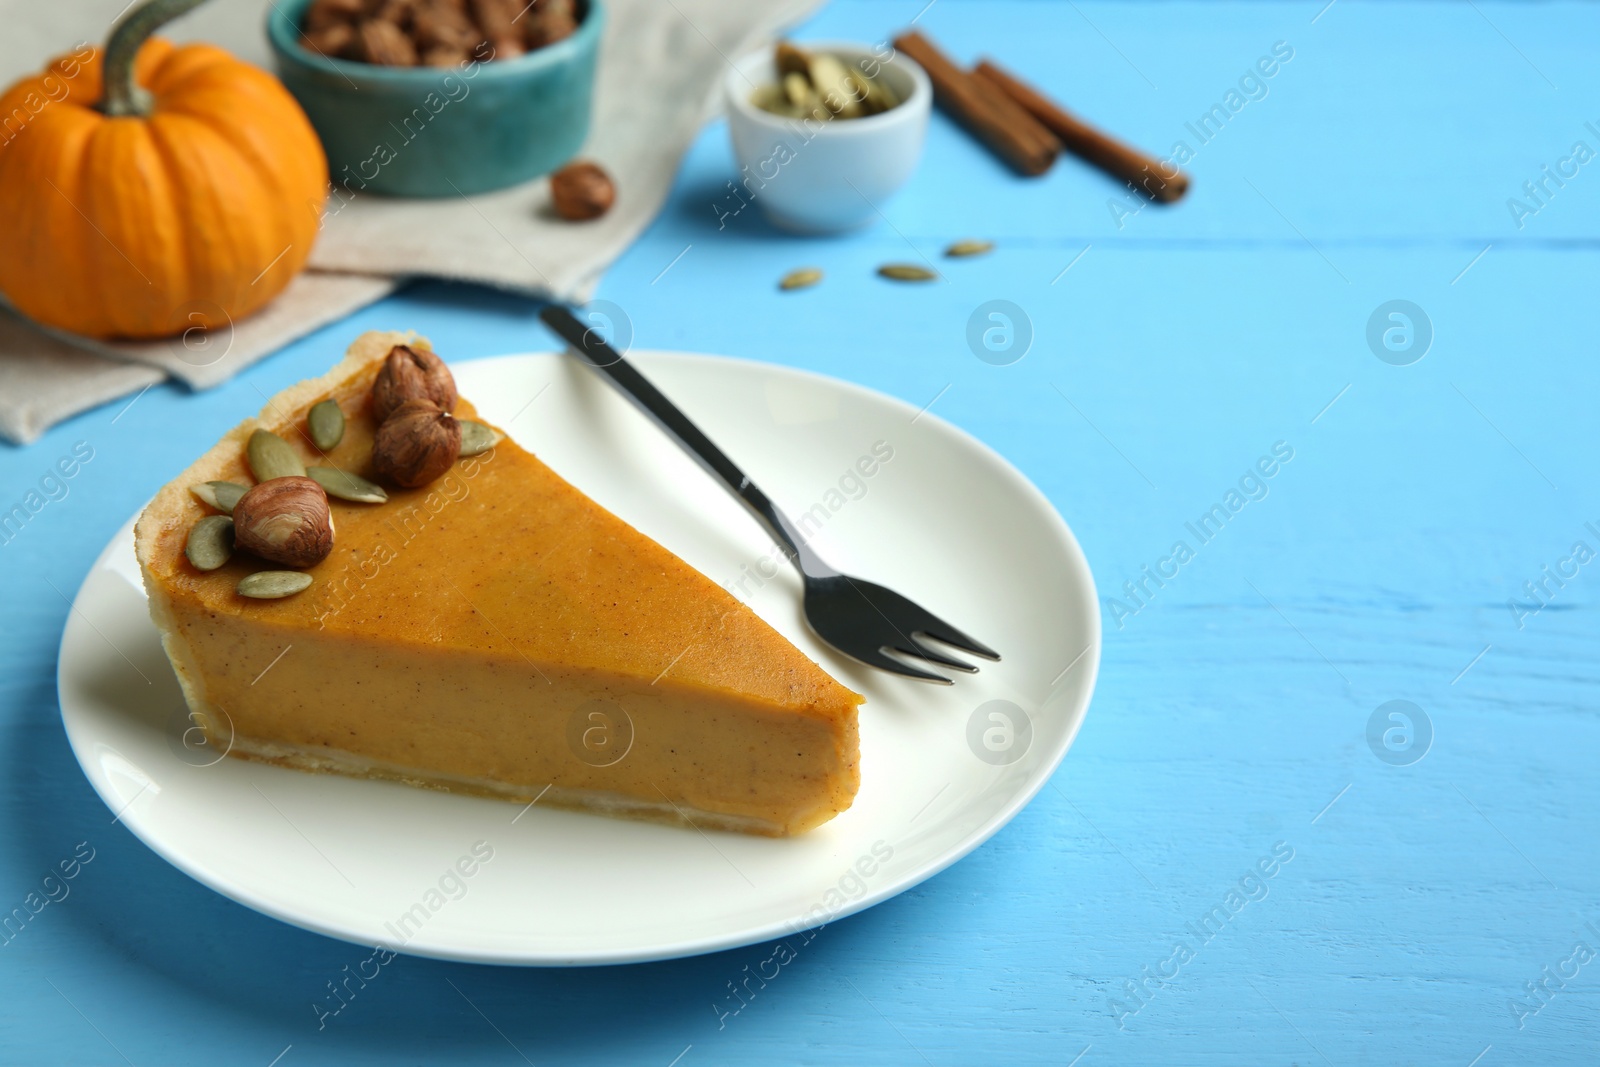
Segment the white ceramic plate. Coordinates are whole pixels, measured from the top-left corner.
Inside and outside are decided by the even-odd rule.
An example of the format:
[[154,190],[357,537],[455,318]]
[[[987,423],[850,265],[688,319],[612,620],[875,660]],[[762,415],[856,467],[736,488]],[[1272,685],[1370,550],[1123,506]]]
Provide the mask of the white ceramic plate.
[[843,658],[810,636],[799,611],[800,581],[742,507],[595,375],[568,358],[544,353],[475,361],[454,367],[463,396],[589,495],[746,600],[765,619],[869,702],[861,711],[862,787],[852,809],[804,837],[779,840],[660,826],[281,769],[184,746],[184,703],[147,612],[128,522],[104,551],[80,589],[59,652],[59,692],[67,735],[90,782],[127,827],[162,856],[204,884],[256,910],[329,936],[420,955],[488,963],[555,965],[620,963],[672,958],[772,940],[874,905],[934,875],[996,833],[1041,788],[1067,751],[1086,713],[1100,657],[1099,613],[1090,571],[1070,531],[1040,492],[992,450],[936,417],[860,387],[790,369],[707,356],[636,352],[632,358],[794,517],[811,512],[816,547],[833,564],[901,591],[1001,651],[1005,659],[944,688],[886,675]]

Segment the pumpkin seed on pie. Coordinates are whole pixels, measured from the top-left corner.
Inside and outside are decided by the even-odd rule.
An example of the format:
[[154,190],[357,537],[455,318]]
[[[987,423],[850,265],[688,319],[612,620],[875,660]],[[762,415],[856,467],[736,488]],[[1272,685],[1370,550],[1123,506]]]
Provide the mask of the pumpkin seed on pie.
[[309,410],[307,418],[311,440],[319,450],[325,452],[337,446],[342,439],[345,431],[345,417],[336,400],[329,398],[318,403]]
[[322,487],[328,496],[351,502],[379,504],[388,501],[387,492],[380,486],[361,477],[337,468],[325,466],[312,466],[307,468],[306,475]]
[[213,571],[226,564],[232,555],[234,546],[234,521],[229,515],[211,515],[198,520],[190,530],[185,543],[185,554],[190,563],[201,571]]
[[493,429],[483,423],[472,420],[458,420],[461,427],[461,439],[459,455],[463,457],[475,456],[486,452],[495,446],[500,438]]
[[278,599],[294,595],[307,589],[313,582],[312,575],[299,571],[279,570],[256,572],[241,579],[236,588],[239,595],[254,599]]
[[281,477],[294,476],[306,477],[306,468],[293,449],[284,439],[268,431],[259,429],[251,435],[247,447],[247,455],[250,467],[259,483]]
[[190,493],[208,506],[225,514],[231,514],[239,499],[248,491],[247,487],[228,481],[209,481],[190,486]]

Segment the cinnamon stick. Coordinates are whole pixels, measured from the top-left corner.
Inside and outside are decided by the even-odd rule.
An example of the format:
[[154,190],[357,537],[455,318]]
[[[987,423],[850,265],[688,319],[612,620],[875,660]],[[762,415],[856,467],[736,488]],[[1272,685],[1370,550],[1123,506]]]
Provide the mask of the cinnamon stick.
[[1036,89],[1000,68],[990,60],[983,59],[974,71],[974,77],[1004,93],[1050,130],[1070,152],[1140,190],[1154,200],[1167,203],[1179,200],[1187,190],[1190,180],[1184,173],[1119,141],[1073,116]]
[[1028,176],[1037,176],[1048,170],[1061,150],[1061,143],[1041,122],[1001,91],[961,69],[920,33],[913,31],[897,37],[893,45],[924,68],[933,86],[937,104],[1018,172]]

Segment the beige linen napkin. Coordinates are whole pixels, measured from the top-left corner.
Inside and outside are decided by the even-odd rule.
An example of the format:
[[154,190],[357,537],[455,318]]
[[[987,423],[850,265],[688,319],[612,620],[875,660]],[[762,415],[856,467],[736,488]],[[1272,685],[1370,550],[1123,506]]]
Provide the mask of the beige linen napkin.
[[[178,340],[147,343],[98,343],[38,331],[0,307],[0,435],[23,444],[62,419],[170,376],[198,389],[214,385],[293,340],[384,296],[409,276],[434,276],[476,282],[535,295],[586,299],[603,271],[652,220],[667,196],[679,161],[716,100],[727,60],[758,46],[813,10],[822,0],[609,0],[590,137],[582,154],[603,164],[618,181],[617,205],[601,220],[574,226],[550,215],[547,180],[457,200],[407,200],[360,196],[328,217],[307,271],[267,309],[236,324],[231,334],[191,349]],[[0,86],[41,66],[44,60],[84,40],[100,40],[129,0],[80,0],[43,6],[34,0],[0,0]],[[176,40],[206,39],[271,69],[263,28],[270,0],[212,0],[165,31]]]

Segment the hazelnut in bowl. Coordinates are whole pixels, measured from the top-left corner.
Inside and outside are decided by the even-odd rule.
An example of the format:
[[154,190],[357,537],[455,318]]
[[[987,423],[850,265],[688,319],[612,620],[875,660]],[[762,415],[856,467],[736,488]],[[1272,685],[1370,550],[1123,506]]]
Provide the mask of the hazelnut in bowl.
[[279,76],[307,113],[327,152],[331,182],[354,191],[408,197],[443,197],[483,192],[515,185],[555,170],[575,156],[588,134],[599,42],[606,13],[599,0],[280,0],[269,7],[267,34]]
[[723,81],[730,135],[739,172],[724,209],[731,213],[753,202],[779,228],[805,233],[830,233],[856,229],[876,219],[880,205],[909,179],[921,158],[932,102],[932,87],[922,67],[889,46],[827,41],[797,47],[786,42],[748,55],[732,65]]

